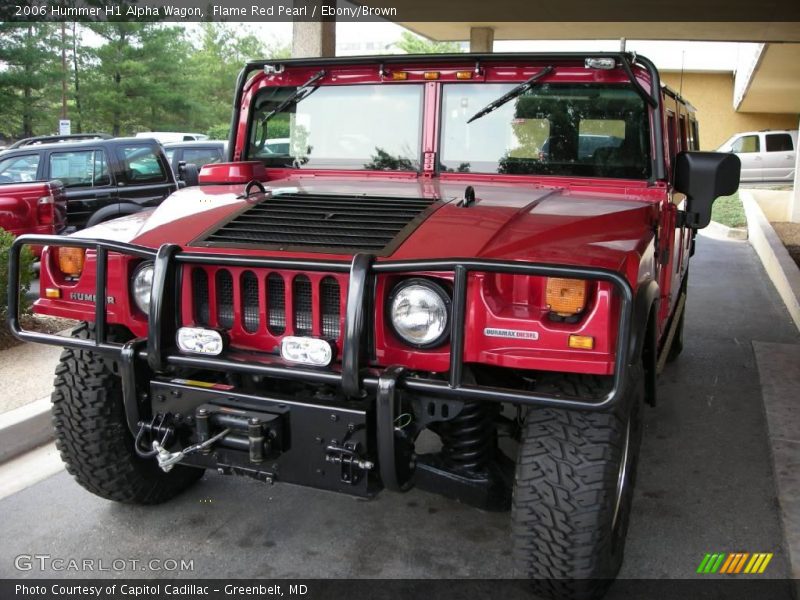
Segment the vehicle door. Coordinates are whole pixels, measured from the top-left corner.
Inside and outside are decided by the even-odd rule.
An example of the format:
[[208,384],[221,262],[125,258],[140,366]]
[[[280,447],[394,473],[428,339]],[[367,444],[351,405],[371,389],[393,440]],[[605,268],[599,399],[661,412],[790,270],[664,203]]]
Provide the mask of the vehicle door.
[[761,153],[761,143],[759,134],[754,133],[740,136],[731,143],[731,152],[737,154],[741,162],[741,182],[758,182],[763,181],[763,156]]
[[82,148],[78,150],[48,150],[46,163],[47,171],[47,179],[58,179],[63,183],[67,202],[67,224],[79,229],[83,228],[92,214],[108,205],[116,204],[117,198],[116,187],[109,168],[108,154],[102,146]]
[[115,145],[115,149],[117,189],[120,203],[133,203],[142,206],[155,206],[177,189],[174,176],[161,147],[151,143],[126,142]]
[[793,177],[793,173],[795,166],[795,150],[791,134],[787,132],[782,132],[778,133],[765,133],[765,148],[763,164],[763,181],[771,181],[775,180],[780,181],[789,180]]

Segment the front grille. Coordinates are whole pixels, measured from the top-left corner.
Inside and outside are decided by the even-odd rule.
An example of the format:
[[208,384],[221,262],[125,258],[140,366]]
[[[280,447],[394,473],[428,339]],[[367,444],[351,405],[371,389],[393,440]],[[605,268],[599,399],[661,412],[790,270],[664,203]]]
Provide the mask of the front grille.
[[324,337],[334,339],[338,339],[340,332],[340,323],[339,310],[341,298],[340,293],[340,288],[338,283],[333,277],[326,277],[321,281],[320,288],[320,293],[322,321],[322,329]]
[[[343,291],[346,275],[341,276],[275,272],[263,269],[192,267],[190,276],[192,301],[191,317],[196,324],[228,330],[233,346],[237,341],[236,336],[242,334],[262,334],[254,345],[268,351],[274,350],[278,337],[285,335],[311,335],[337,340],[341,335],[343,314],[342,309]],[[254,347],[253,338],[249,338],[246,347]]]
[[285,297],[285,284],[282,276],[277,273],[270,273],[267,278],[268,324],[269,331],[276,335],[283,334],[286,328]]
[[435,200],[419,198],[380,197],[286,193],[273,196],[249,207],[226,224],[196,242],[208,245],[240,246],[244,245],[275,246],[283,249],[296,247],[316,251],[336,250],[384,252],[404,239],[424,217],[423,213],[434,205]]
[[223,328],[228,329],[232,328],[234,322],[233,281],[232,277],[229,271],[221,269],[216,272],[216,297],[217,319],[218,325]]
[[312,293],[311,284],[308,278],[302,274],[295,277],[293,284],[294,306],[294,330],[297,335],[309,335],[312,331]]
[[201,269],[194,269],[192,274],[194,314],[194,318],[199,324],[206,325],[210,324],[210,307],[209,300],[208,277],[207,273]]
[[259,298],[259,294],[258,281],[256,275],[251,271],[247,271],[242,274],[241,281],[241,298],[243,322],[243,326],[246,331],[253,333],[258,330],[260,321]]

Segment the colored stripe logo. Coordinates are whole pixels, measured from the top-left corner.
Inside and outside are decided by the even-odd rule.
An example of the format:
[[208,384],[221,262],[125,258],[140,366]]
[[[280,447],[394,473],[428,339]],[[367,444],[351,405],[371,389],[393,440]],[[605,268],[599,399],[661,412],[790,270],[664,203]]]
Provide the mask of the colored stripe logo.
[[773,553],[707,553],[704,557],[697,569],[697,574],[759,574],[764,573],[773,556]]

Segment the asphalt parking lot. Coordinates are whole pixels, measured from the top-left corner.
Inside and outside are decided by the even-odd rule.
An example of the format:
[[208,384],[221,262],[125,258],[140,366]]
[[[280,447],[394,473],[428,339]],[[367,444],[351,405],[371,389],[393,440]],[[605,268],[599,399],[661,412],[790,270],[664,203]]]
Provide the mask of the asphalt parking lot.
[[[15,569],[14,558],[21,554],[43,553],[65,558],[126,559],[194,559],[194,570],[168,574],[188,577],[491,578],[511,576],[509,515],[483,512],[415,489],[404,495],[385,492],[369,502],[283,484],[269,487],[254,481],[209,473],[201,483],[173,502],[157,507],[133,507],[114,504],[89,495],[62,471],[0,501],[0,578],[83,576],[157,577],[156,573],[132,570],[121,573],[77,573]],[[758,372],[751,341],[800,343],[800,337],[749,244],[699,237],[691,272],[684,353],[661,377],[658,407],[646,411],[646,430],[623,573],[624,578],[692,578],[705,552],[775,552],[766,576],[788,578],[789,566],[779,515]]]

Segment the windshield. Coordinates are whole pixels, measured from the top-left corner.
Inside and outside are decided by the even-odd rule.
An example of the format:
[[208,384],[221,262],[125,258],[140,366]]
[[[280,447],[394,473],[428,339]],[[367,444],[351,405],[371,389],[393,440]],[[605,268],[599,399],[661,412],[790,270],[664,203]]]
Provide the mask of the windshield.
[[264,89],[257,98],[249,138],[248,159],[262,161],[268,166],[302,168],[419,171],[422,122],[422,85],[383,85],[321,86],[298,102],[292,103],[279,113],[269,116],[271,112],[296,91],[296,87],[280,87]]
[[441,153],[441,171],[484,173],[561,175],[647,179],[650,174],[650,151],[648,115],[644,102],[636,92],[628,87],[594,84],[541,84],[472,123],[466,122],[475,112],[514,88],[515,84],[445,84],[443,89]]

